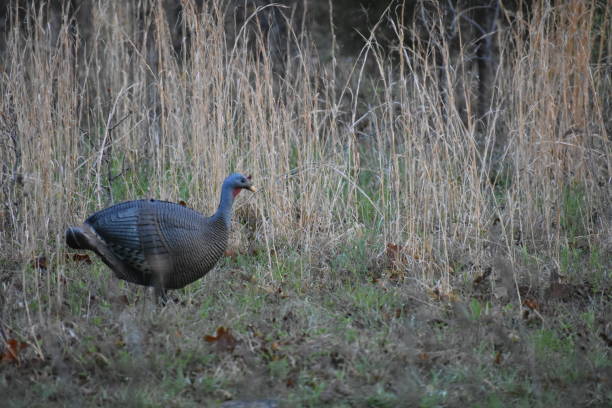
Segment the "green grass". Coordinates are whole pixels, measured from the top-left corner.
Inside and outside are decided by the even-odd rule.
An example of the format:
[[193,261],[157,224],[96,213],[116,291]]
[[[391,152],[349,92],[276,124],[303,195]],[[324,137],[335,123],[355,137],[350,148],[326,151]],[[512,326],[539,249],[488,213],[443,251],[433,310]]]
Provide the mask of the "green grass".
[[[129,285],[107,288],[89,284],[88,273],[102,280],[110,273],[103,265],[77,266],[79,275],[71,276],[69,295],[51,313],[59,319],[42,340],[47,360],[39,361],[31,348],[22,353],[22,365],[3,364],[0,383],[11,406],[18,406],[26,388],[40,401],[51,406],[68,402],[88,401],[104,405],[152,406],[218,404],[227,398],[279,399],[282,406],[347,406],[392,407],[408,400],[421,407],[442,406],[462,401],[469,406],[544,406],[548,403],[563,404],[566,392],[576,401],[592,398],[602,404],[610,398],[596,382],[591,382],[589,366],[602,370],[611,367],[608,349],[598,336],[599,320],[606,306],[597,294],[587,303],[554,303],[540,311],[545,321],[532,317],[536,324],[531,324],[512,307],[495,299],[481,301],[459,291],[456,301],[440,301],[401,282],[374,283],[363,271],[362,259],[337,258],[332,267],[350,271],[349,278],[335,280],[335,287],[319,287],[301,278],[299,256],[288,251],[285,258],[294,260],[270,275],[253,274],[250,282],[237,278],[238,270],[258,270],[264,259],[244,256],[227,260],[194,288],[175,292],[177,302],[161,308],[139,295],[141,290]],[[222,350],[203,340],[203,335],[214,334],[217,326],[230,327],[238,343],[233,351]],[[83,300],[89,292],[97,299],[87,308]],[[122,292],[132,302],[127,306],[116,299]],[[91,391],[86,397],[77,391],[81,387]],[[59,378],[45,374],[56,371],[62,373]],[[581,349],[578,341],[586,341],[589,347]],[[348,246],[358,248],[364,244],[355,242]],[[282,289],[266,291],[268,285]],[[40,273],[30,268],[25,274]],[[30,313],[38,313],[34,303]]]
[[[217,405],[226,400],[278,400],[282,406],[310,407],[329,406],[395,407],[410,401],[410,406],[430,407],[462,405],[479,407],[564,405],[587,401],[605,405],[612,397],[601,383],[612,366],[608,345],[601,339],[602,324],[609,302],[606,261],[597,249],[562,247],[559,273],[585,285],[586,295],[576,292],[562,298],[546,297],[547,283],[531,292],[538,305],[537,312],[525,313],[513,297],[493,297],[486,284],[476,287],[461,273],[455,274],[453,297],[436,296],[415,286],[408,268],[406,278],[398,281],[377,272],[386,255],[374,252],[375,238],[369,233],[355,235],[315,261],[291,247],[277,248],[271,266],[264,250],[223,259],[207,277],[172,295],[174,301],[164,307],[154,305],[151,294],[139,287],[114,281],[108,268],[95,257],[92,265],[69,262],[62,267],[39,270],[29,266],[22,270],[26,285],[20,293],[16,288],[23,278],[18,274],[8,280],[13,299],[27,299],[28,314],[36,321],[42,315],[49,324],[37,341],[45,357],[43,361],[31,345],[20,353],[20,364],[1,363],[0,384],[9,406],[56,405],[87,403],[149,407]],[[204,336],[214,334],[218,326],[229,327],[237,342],[231,351],[204,340]],[[518,248],[522,264],[532,269],[548,262],[524,247]],[[28,334],[16,328],[17,318],[9,317],[10,336],[28,340]],[[24,316],[24,304],[16,301],[10,303],[8,316]],[[58,304],[56,292],[59,288],[64,295]],[[26,389],[32,397],[22,399]]]
[[587,208],[585,196],[586,192],[582,186],[578,184],[567,186],[563,189],[562,207],[561,220],[560,219],[561,226],[569,238],[570,244],[574,243],[576,238],[586,234],[587,230],[585,225],[587,221]]

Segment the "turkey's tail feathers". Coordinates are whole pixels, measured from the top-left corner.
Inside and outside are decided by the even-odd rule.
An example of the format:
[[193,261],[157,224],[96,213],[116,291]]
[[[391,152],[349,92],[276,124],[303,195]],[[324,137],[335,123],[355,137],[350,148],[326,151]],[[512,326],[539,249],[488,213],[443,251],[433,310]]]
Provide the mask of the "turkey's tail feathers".
[[79,227],[69,227],[66,231],[65,235],[66,237],[66,243],[70,248],[77,249],[92,250],[94,249],[91,245],[89,240],[86,235],[83,229]]

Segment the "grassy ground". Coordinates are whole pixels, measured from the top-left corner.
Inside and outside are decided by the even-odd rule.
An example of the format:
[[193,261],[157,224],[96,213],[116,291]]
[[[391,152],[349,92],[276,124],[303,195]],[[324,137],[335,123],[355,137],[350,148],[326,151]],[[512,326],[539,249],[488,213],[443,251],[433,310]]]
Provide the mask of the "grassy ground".
[[[270,270],[264,255],[226,258],[215,272],[183,291],[175,292],[175,301],[160,309],[143,290],[113,283],[105,266],[69,263],[59,273],[63,279],[48,293],[31,296],[29,305],[15,293],[8,298],[11,336],[27,341],[28,347],[18,353],[19,361],[3,361],[0,378],[7,406],[77,405],[172,406],[214,406],[226,400],[274,400],[281,406],[361,406],[384,407],[407,406],[604,406],[611,402],[610,325],[610,279],[595,283],[602,272],[592,265],[593,279],[574,284],[521,288],[522,301],[506,294],[516,292],[488,276],[461,284],[447,297],[426,289],[412,278],[393,279],[393,269],[376,268],[369,257],[343,255],[368,244],[357,240],[337,254],[309,262],[297,252],[284,251]],[[51,270],[27,270],[25,276],[40,275],[41,280],[54,279]],[[63,299],[50,314],[40,303],[56,303],[47,297]],[[227,328],[229,334],[217,333],[218,326]],[[500,259],[499,271],[510,272]]]
[[[474,117],[478,96],[473,43],[450,44],[448,26],[434,8],[423,8],[419,27],[396,26],[397,48],[383,52],[374,35],[359,56],[346,56],[334,47],[316,51],[305,35],[284,27],[289,39],[279,56],[277,44],[248,16],[232,31],[233,9],[222,4],[198,12],[186,2],[181,27],[186,50],[178,51],[162,9],[146,2],[91,2],[89,25],[72,21],[70,8],[49,17],[43,8],[14,13],[3,44],[5,61],[0,79],[0,240],[0,406],[52,406],[399,407],[609,406],[612,402],[612,312],[610,274],[612,267],[609,112],[612,86],[603,54],[610,49],[609,9],[597,2],[573,2],[555,7],[540,1],[527,16],[502,10],[509,23],[495,32],[497,69],[490,85],[490,108],[485,118]],[[181,201],[207,214],[215,209],[221,181],[233,170],[252,174],[259,193],[237,198],[230,249],[214,271],[201,280],[172,294],[173,301],[161,308],[147,290],[117,281],[99,259],[66,250],[63,230],[113,202],[144,197]],[[268,22],[270,8],[251,10]]]

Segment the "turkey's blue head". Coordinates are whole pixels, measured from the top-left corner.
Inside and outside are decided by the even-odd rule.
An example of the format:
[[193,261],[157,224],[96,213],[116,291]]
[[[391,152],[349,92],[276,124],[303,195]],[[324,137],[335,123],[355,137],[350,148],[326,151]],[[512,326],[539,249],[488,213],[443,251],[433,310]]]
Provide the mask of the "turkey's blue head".
[[253,192],[256,192],[256,189],[251,182],[251,176],[246,176],[242,174],[238,173],[233,173],[225,179],[223,185],[223,189],[231,189],[234,198],[240,193],[242,189],[247,189]]

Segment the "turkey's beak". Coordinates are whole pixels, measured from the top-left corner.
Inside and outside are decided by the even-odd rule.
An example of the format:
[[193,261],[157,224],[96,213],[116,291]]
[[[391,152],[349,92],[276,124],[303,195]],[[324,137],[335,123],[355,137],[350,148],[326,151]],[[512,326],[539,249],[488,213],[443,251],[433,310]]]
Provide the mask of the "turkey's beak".
[[247,188],[247,189],[253,192],[255,192],[258,190],[252,185],[248,187]]

